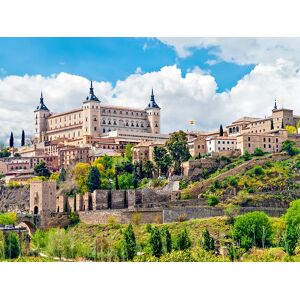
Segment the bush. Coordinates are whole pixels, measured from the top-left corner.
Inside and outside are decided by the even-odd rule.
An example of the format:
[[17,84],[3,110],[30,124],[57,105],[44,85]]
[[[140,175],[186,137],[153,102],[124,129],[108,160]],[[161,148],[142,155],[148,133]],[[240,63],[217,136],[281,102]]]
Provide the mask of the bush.
[[185,250],[190,248],[191,246],[191,242],[190,238],[186,229],[184,229],[176,236],[175,241],[175,250]]
[[256,148],[253,153],[253,156],[264,156],[265,153],[264,153],[262,149],[258,148]]
[[180,190],[184,189],[188,187],[188,183],[190,183],[186,180],[181,180],[179,183],[179,190]]
[[242,156],[245,161],[249,161],[251,158],[251,156],[249,152],[247,151],[245,151],[243,156]]
[[238,186],[238,182],[236,178],[233,176],[228,176],[226,180],[227,180],[228,184],[232,186],[232,187],[236,187]]
[[131,221],[131,223],[135,225],[139,225],[141,221],[141,213],[135,212],[132,214]]
[[184,213],[180,213],[182,214],[179,214],[177,218],[177,222],[183,222],[187,220],[187,215]]
[[260,176],[258,175],[263,175],[265,173],[263,168],[260,166],[255,166],[253,170],[254,174]]
[[236,241],[240,243],[241,247],[247,250],[254,246],[263,247],[271,245],[272,229],[271,224],[269,218],[264,212],[256,212],[247,213],[237,217],[234,223],[233,230],[233,236]]
[[207,204],[210,206],[214,206],[218,204],[219,202],[218,197],[215,195],[209,195],[207,200]]
[[77,213],[73,212],[71,212],[68,216],[68,218],[70,222],[69,226],[70,225],[71,226],[77,225],[80,221],[79,215]]
[[299,154],[300,151],[299,148],[295,147],[296,143],[292,141],[287,140],[285,141],[284,141],[282,145],[282,149],[287,152],[290,156],[294,156],[298,154]]
[[166,253],[170,253],[172,250],[172,239],[171,235],[167,226],[164,226],[162,230],[162,234],[164,241],[163,240],[164,248],[164,252]]
[[0,224],[3,225],[14,225],[16,224],[17,216],[15,212],[10,212],[6,213],[0,214]]

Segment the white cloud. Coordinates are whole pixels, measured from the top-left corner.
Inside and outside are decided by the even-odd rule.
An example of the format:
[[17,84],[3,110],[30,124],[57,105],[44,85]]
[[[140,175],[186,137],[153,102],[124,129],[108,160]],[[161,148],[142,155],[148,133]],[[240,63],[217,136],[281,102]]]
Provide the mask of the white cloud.
[[[297,64],[292,62],[280,59],[273,64],[259,64],[251,72],[245,76],[229,92],[217,93],[217,85],[215,79],[211,75],[192,71],[183,76],[181,70],[175,66],[166,66],[155,72],[140,74],[133,74],[122,81],[118,81],[114,87],[108,82],[94,82],[96,95],[105,103],[143,108],[147,105],[150,97],[151,88],[153,87],[157,102],[161,106],[162,124],[162,131],[167,132],[174,130],[189,128],[188,121],[192,119],[196,120],[196,128],[202,130],[217,129],[221,122],[224,126],[243,115],[263,117],[270,114],[274,103],[274,98],[278,98],[278,105],[294,109],[296,113],[300,114],[300,75]],[[43,90],[46,105],[54,112],[58,112],[79,107],[89,92],[89,82],[86,78],[65,73],[61,73],[50,77],[37,76],[9,76],[0,80],[0,119],[1,125],[0,140],[6,139],[12,130],[16,136],[20,135],[23,127],[28,133],[33,131],[33,110],[38,105],[40,90]]]
[[193,54],[193,48],[201,48],[210,49],[210,52],[220,59],[227,62],[231,62],[239,64],[250,64],[269,63],[273,63],[280,58],[294,61],[300,63],[300,38],[228,38],[223,37],[219,38],[159,38],[162,42],[175,48],[178,55],[183,58]]

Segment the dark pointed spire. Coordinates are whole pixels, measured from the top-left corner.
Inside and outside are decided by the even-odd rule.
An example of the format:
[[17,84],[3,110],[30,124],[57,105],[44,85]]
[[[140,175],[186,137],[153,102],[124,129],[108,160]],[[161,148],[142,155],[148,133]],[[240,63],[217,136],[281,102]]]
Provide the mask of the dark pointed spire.
[[95,101],[99,101],[99,100],[95,94],[94,93],[93,83],[91,80],[90,85],[90,89],[89,96],[87,96],[86,101],[91,101],[91,100]]
[[36,110],[48,110],[48,109],[44,103],[44,100],[42,90],[41,93],[40,98],[40,102],[39,106],[37,106]]
[[156,103],[154,94],[153,89],[152,87],[152,89],[150,101],[146,109],[154,108],[158,108],[158,109],[160,108],[157,103]]
[[274,109],[277,110],[277,106],[276,97],[275,100]]

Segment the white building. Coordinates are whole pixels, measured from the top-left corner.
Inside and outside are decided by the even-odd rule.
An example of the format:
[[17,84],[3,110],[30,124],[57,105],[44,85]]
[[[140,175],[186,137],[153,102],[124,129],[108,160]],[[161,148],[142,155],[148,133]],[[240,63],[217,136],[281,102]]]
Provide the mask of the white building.
[[230,136],[214,136],[206,139],[206,144],[207,154],[211,154],[211,153],[224,151],[231,150],[235,150],[237,147],[236,137]]

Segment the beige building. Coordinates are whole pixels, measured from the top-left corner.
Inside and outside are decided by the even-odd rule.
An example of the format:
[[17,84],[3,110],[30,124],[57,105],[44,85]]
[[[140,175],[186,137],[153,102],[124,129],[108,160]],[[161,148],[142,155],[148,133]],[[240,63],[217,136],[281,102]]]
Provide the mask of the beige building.
[[133,147],[132,150],[132,155],[133,163],[138,162],[142,162],[147,160],[154,161],[154,148],[155,146],[159,147],[163,147],[165,144],[165,142],[141,142]]
[[147,133],[154,136],[160,133],[160,108],[157,104],[152,90],[151,97],[149,103],[145,109],[140,109],[125,107],[113,106],[101,103],[101,102],[94,93],[94,90],[91,82],[89,95],[83,102],[81,108],[75,109],[70,111],[59,113],[51,113],[45,104],[42,93],[40,99],[40,103],[34,112],[35,124],[35,136],[36,142],[49,141],[57,140],[62,138],[64,139],[77,140],[78,143],[85,136],[99,137],[110,132],[121,130],[125,130],[133,135],[135,133]]
[[1,159],[0,162],[0,174],[6,175],[7,174],[14,174],[16,171],[21,170],[27,170],[31,169],[30,159],[16,158],[7,158],[5,159]]

